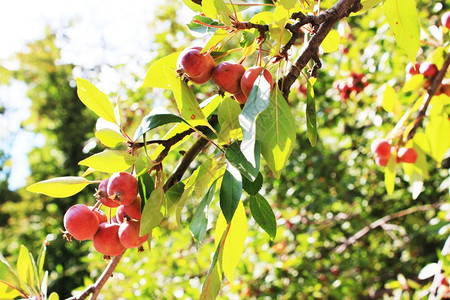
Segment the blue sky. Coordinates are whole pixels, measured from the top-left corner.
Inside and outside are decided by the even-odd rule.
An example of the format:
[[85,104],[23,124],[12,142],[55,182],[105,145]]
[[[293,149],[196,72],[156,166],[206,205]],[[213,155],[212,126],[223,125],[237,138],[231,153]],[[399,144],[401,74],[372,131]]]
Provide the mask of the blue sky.
[[[65,40],[59,40],[57,45],[61,48],[62,63],[70,63],[88,68],[101,64],[111,65],[126,64],[132,73],[145,75],[145,66],[152,58],[152,54],[147,50],[151,48],[152,38],[147,26],[158,5],[157,1],[140,1],[98,0],[94,1],[84,0],[73,1],[59,0],[15,0],[15,1],[0,1],[0,64],[11,69],[17,68],[17,62],[11,59],[14,53],[22,51],[27,43],[44,37],[46,25],[59,30],[64,27]],[[43,138],[19,128],[21,123],[29,117],[31,101],[26,98],[26,86],[18,82],[14,82],[11,86],[0,86],[0,104],[7,108],[8,114],[0,114],[0,147],[7,148],[13,138],[14,140],[9,185],[12,190],[25,185],[29,173],[26,153],[33,147],[44,144]],[[126,81],[123,75],[106,68],[105,74],[99,74],[100,83],[98,87],[103,91],[109,93],[121,80]],[[193,16],[187,11],[179,14],[187,22]],[[31,139],[34,143],[30,144]]]

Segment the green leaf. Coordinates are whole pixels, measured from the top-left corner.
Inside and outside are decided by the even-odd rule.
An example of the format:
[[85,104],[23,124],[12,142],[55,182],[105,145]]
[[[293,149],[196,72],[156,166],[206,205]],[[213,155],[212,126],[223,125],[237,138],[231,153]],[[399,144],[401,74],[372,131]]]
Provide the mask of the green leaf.
[[43,241],[45,242],[42,244],[40,252],[38,257],[36,267],[37,265],[37,270],[39,279],[42,280],[43,277],[45,272],[44,271],[44,263],[47,250],[47,246],[46,245],[47,241]]
[[187,24],[188,27],[191,31],[203,34],[217,31],[218,29],[219,28],[205,26],[201,24],[194,22],[194,20],[196,20],[209,25],[218,26],[223,25],[215,20],[208,17],[205,17],[200,15],[196,15],[189,24]]
[[231,25],[231,21],[229,16],[230,12],[227,6],[223,0],[203,0],[202,3],[202,8],[203,12],[206,16],[211,18],[214,19],[219,19],[224,23],[227,25]]
[[306,109],[307,129],[308,139],[309,139],[311,146],[315,147],[317,140],[317,132],[316,113],[316,109],[315,100],[314,89],[309,79],[307,82],[307,104]]
[[221,265],[223,272],[228,279],[232,285],[234,278],[234,271],[240,259],[245,248],[245,242],[248,232],[248,228],[246,215],[244,206],[241,200],[238,205],[231,221],[230,226],[224,241],[223,252],[222,256]]
[[189,228],[196,242],[196,247],[198,248],[206,235],[206,231],[208,222],[208,214],[209,206],[213,198],[216,187],[217,180],[213,182],[213,183],[199,204],[194,214],[191,222]]
[[259,194],[250,197],[250,209],[254,219],[261,228],[270,236],[272,240],[275,238],[276,234],[277,227],[276,220],[275,216],[269,204],[265,198]]
[[217,111],[218,121],[220,125],[219,139],[219,143],[226,143],[230,140],[234,140],[242,138],[242,131],[240,126],[238,117],[241,112],[241,108],[237,101],[233,100],[227,96],[219,106]]
[[140,237],[150,232],[153,228],[157,227],[164,218],[164,216],[161,212],[161,208],[165,203],[165,196],[162,183],[160,184],[157,189],[153,190],[144,207],[142,213],[140,231]]
[[259,172],[255,180],[253,181],[250,180],[245,177],[246,176],[242,177],[242,179],[243,189],[250,195],[256,195],[260,190],[262,186],[263,182],[263,177],[261,173]]
[[384,179],[386,190],[389,195],[393,193],[395,185],[396,171],[396,157],[392,155],[389,160],[388,163],[385,168],[385,177]]
[[[259,159],[256,160],[256,167],[251,164],[246,158],[242,152],[237,142],[235,142],[226,148],[225,155],[228,161],[235,167],[236,167],[239,172],[250,180],[254,181],[259,171]],[[260,154],[260,148],[259,143],[255,143],[255,152],[254,157],[259,158]]]
[[28,287],[33,287],[35,284],[35,278],[33,270],[33,264],[28,249],[23,245],[20,246],[18,261],[17,259],[17,268],[18,274],[20,279],[23,284],[21,284],[22,288],[25,289]]
[[51,197],[58,198],[63,198],[71,196],[81,191],[85,187],[90,184],[96,182],[87,180],[84,177],[68,176],[66,177],[58,177],[38,182],[26,188],[27,191],[31,192],[44,194]]
[[435,160],[439,167],[440,167],[443,157],[450,147],[450,138],[442,138],[449,135],[450,129],[450,122],[447,116],[430,116],[429,121],[425,129],[425,133],[430,143],[431,157]]
[[295,145],[296,133],[297,126],[287,103],[280,91],[276,89],[271,96],[268,108],[258,116],[257,123],[257,139],[261,145],[261,152],[268,165],[274,174],[276,178],[279,178],[288,158],[292,151]]
[[108,96],[96,88],[95,86],[85,79],[77,78],[77,92],[80,99],[87,107],[100,117],[112,123],[117,124],[113,106],[108,98]]
[[166,69],[166,77],[174,94],[178,109],[181,115],[187,122],[193,126],[203,125],[210,126],[206,120],[193,91],[189,87],[182,79],[177,76],[175,72]]
[[119,172],[124,171],[132,166],[137,158],[123,151],[113,150],[107,149],[99,153],[93,155],[79,162],[78,164],[81,165],[87,166],[98,171],[110,173]]
[[338,31],[334,29],[332,29],[327,35],[321,44],[321,46],[324,52],[327,53],[333,52],[338,50],[339,49],[340,41],[340,36]]
[[177,203],[180,199],[183,193],[185,188],[185,184],[183,182],[179,182],[177,183],[167,190],[166,194],[166,198],[169,204],[169,206],[171,206]]
[[212,300],[216,298],[220,290],[221,283],[222,279],[222,273],[220,267],[217,263],[222,253],[221,250],[221,242],[216,248],[210,268],[207,273],[205,281],[202,287],[202,291],[200,296],[200,300]]
[[180,52],[175,52],[158,60],[151,65],[147,71],[144,81],[141,87],[148,87],[157,88],[170,89],[170,86],[164,75],[167,68],[175,70],[177,67],[177,60]]
[[390,27],[398,44],[405,52],[411,61],[415,62],[420,45],[420,31],[419,20],[415,0],[386,0],[383,5],[383,11],[388,21]]
[[143,172],[143,173],[137,176],[138,184],[138,191],[142,201],[142,204],[145,204],[147,200],[150,196],[154,189],[154,182],[148,172]]
[[102,144],[108,147],[116,147],[117,145],[126,141],[126,138],[121,135],[120,133],[115,130],[108,128],[103,128],[101,129],[100,129],[95,132],[95,136],[99,139]]
[[228,223],[230,223],[232,219],[236,209],[239,203],[242,192],[242,180],[241,176],[239,172],[236,168],[229,164],[228,164],[225,172],[223,178],[220,190],[220,204],[221,210],[224,216]]
[[260,74],[256,80],[249,95],[246,103],[239,117],[239,122],[243,132],[243,139],[240,147],[242,152],[248,161],[256,168],[256,162],[260,158],[255,156],[255,146],[257,135],[257,119],[261,114],[261,113],[267,109],[270,103],[271,91],[271,86],[264,76]]
[[172,114],[155,114],[151,112],[147,115],[142,119],[142,120],[134,135],[133,140],[136,141],[143,135],[149,131],[160,126],[171,123],[179,123],[183,122],[187,124],[187,122],[182,118],[176,115]]

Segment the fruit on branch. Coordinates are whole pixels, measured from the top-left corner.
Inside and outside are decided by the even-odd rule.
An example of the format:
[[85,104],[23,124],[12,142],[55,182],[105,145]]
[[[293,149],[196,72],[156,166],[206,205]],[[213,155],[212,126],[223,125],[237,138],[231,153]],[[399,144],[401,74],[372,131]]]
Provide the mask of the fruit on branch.
[[432,77],[436,75],[438,71],[438,69],[436,65],[432,63],[428,62],[425,62],[421,64],[419,70],[420,74],[421,74],[425,77]]
[[104,205],[108,207],[117,207],[121,204],[119,203],[114,201],[108,197],[107,191],[107,187],[109,180],[109,178],[105,178],[107,179],[102,180],[98,187],[97,191],[94,195],[98,201],[99,201]]
[[365,77],[363,73],[360,73],[352,72],[350,76],[344,81],[338,81],[334,83],[334,87],[338,90],[341,100],[347,100],[350,96],[351,93],[354,92],[357,94],[363,91],[365,87],[369,86],[368,85],[368,82],[366,77]]
[[371,151],[375,156],[379,157],[383,157],[385,158],[390,156],[391,152],[391,145],[387,140],[383,139],[377,139],[373,141],[371,145]]
[[243,75],[240,83],[243,94],[247,97],[248,97],[258,76],[263,72],[264,77],[271,86],[271,89],[273,89],[274,85],[273,77],[269,71],[260,66],[255,66],[246,70]]
[[98,219],[99,223],[100,224],[104,222],[107,222],[107,218],[105,213],[102,210],[95,208],[91,206],[89,206],[89,210],[90,208],[96,215]]
[[122,245],[126,248],[135,248],[140,246],[150,238],[148,233],[142,237],[139,235],[140,227],[140,221],[131,219],[127,220],[121,224],[118,233],[119,239]]
[[132,218],[138,220],[142,219],[141,218],[141,200],[140,196],[137,196],[135,200],[131,204],[127,205],[124,206],[124,210],[126,214],[127,215]]
[[391,154],[391,144],[385,139],[377,139],[372,142],[371,147],[371,151],[374,155],[375,157],[375,161],[378,166],[386,166],[390,158]]
[[107,189],[107,193],[112,200],[122,205],[128,205],[132,203],[136,199],[138,192],[138,184],[137,180],[134,176],[129,173],[123,172],[119,172],[113,174],[109,179]]
[[232,94],[238,94],[242,93],[240,85],[241,79],[246,69],[240,64],[232,62],[226,61],[221,63],[220,63],[213,69],[212,74],[212,81],[218,86],[223,89],[223,90]]
[[116,256],[120,254],[125,251],[125,247],[121,244],[119,238],[118,233],[120,226],[119,224],[106,223],[102,223],[93,238],[93,244],[95,249],[102,254],[106,256]]
[[441,18],[441,22],[442,26],[447,27],[445,28],[450,29],[450,11],[448,11],[444,13]]
[[413,75],[420,74],[419,70],[420,66],[420,64],[419,62],[415,62],[414,64],[411,62],[409,62],[406,67],[406,70],[407,74]]
[[177,70],[180,74],[184,74],[188,79],[194,83],[199,84],[205,83],[210,80],[212,71],[215,66],[215,62],[212,56],[208,53],[201,53],[202,47],[190,47],[183,50],[180,54],[177,61]]
[[124,222],[124,219],[127,214],[125,210],[125,206],[123,205],[121,205],[117,208],[115,217],[116,219],[116,223],[120,224]]
[[389,160],[389,157],[375,157],[375,161],[378,166],[386,166]]
[[[99,220],[96,214],[87,206],[83,204],[75,204],[67,210],[64,216],[63,222],[65,228],[70,235],[72,237],[80,241],[92,239],[97,231],[99,227]],[[70,240],[70,237],[67,238]]]
[[410,148],[402,147],[397,151],[397,159],[399,162],[408,163],[415,163],[418,155],[416,150],[414,148]]
[[237,94],[233,94],[234,98],[241,104],[245,104],[247,100],[248,97],[243,94],[242,91],[241,92]]

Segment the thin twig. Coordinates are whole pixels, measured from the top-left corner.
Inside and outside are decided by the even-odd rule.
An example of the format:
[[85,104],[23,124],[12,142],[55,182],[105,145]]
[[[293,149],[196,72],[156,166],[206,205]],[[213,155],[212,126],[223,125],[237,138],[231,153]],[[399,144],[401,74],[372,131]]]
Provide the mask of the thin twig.
[[420,126],[424,117],[425,117],[427,109],[434,95],[437,91],[445,75],[450,64],[450,52],[449,52],[440,71],[436,75],[433,80],[432,83],[425,96],[421,107],[417,116],[415,119],[415,122],[412,128],[408,134],[407,139],[408,141],[414,137],[416,131]]
[[390,215],[385,216],[375,221],[364,227],[359,231],[349,238],[347,239],[340,245],[334,249],[334,252],[340,254],[345,251],[348,247],[352,245],[366,234],[371,230],[380,227],[384,226],[387,222],[404,216],[410,214],[421,211],[427,211],[431,209],[436,209],[447,202],[440,202],[442,203],[437,203],[418,206],[412,207],[395,213]]
[[70,297],[68,300],[82,300],[87,298],[92,293],[90,300],[96,300],[102,288],[110,277],[111,277],[115,269],[123,256],[125,251],[121,254],[113,257],[103,272],[94,284],[89,285],[82,293],[77,296]]

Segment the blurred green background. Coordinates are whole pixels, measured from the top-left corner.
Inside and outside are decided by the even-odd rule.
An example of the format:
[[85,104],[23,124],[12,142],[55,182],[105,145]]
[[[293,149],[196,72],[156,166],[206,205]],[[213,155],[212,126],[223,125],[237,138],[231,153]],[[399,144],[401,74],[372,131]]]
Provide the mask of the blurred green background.
[[[385,191],[383,169],[375,165],[369,144],[375,137],[385,137],[398,120],[383,110],[377,96],[380,87],[388,81],[394,86],[401,86],[405,81],[406,56],[397,46],[383,18],[381,8],[377,7],[367,13],[344,20],[337,26],[343,40],[339,51],[322,56],[323,65],[315,89],[318,116],[319,140],[312,148],[306,135],[305,97],[295,85],[289,99],[297,124],[297,144],[281,179],[271,178],[268,168],[263,190],[277,217],[278,228],[277,237],[272,241],[249,217],[249,235],[244,253],[236,271],[233,285],[225,281],[220,294],[221,299],[366,299],[393,296],[392,287],[399,287],[405,298],[412,297],[415,287],[396,285],[404,277],[415,281],[420,286],[431,282],[418,280],[417,275],[426,264],[437,261],[437,255],[448,235],[448,230],[441,229],[449,220],[444,217],[450,212],[438,208],[417,212],[392,220],[385,226],[372,230],[339,254],[336,249],[344,240],[378,219],[409,208],[449,201],[449,157],[439,166],[429,160],[429,176],[424,183],[424,190],[416,200],[412,199],[409,187],[399,168],[395,192],[388,196]],[[84,171],[77,162],[104,148],[94,137],[96,118],[77,98],[74,76],[89,79],[112,98],[121,97],[127,126],[132,131],[152,108],[159,105],[174,107],[170,92],[138,89],[148,65],[155,60],[194,43],[200,44],[206,39],[189,33],[183,19],[176,18],[180,11],[190,14],[181,1],[172,1],[155,8],[146,25],[147,53],[140,57],[131,50],[126,58],[112,66],[106,57],[115,53],[105,46],[105,59],[91,64],[79,64],[77,57],[63,54],[64,49],[76,47],[68,37],[78,21],[68,22],[62,27],[49,24],[42,38],[28,43],[26,47],[8,59],[2,59],[0,67],[0,118],[5,127],[1,136],[0,161],[0,251],[12,264],[17,259],[20,243],[36,254],[45,238],[50,241],[45,268],[50,271],[49,290],[57,292],[62,299],[69,297],[73,290],[81,290],[97,278],[106,264],[89,242],[65,242],[60,233],[64,212],[75,203],[95,204],[95,187],[90,186],[75,196],[63,199],[54,199],[25,191],[25,187],[11,188],[11,175],[15,167],[13,156],[18,150],[15,141],[27,131],[29,145],[37,143],[40,147],[32,147],[24,159],[28,160],[31,174],[26,179],[26,185],[56,176],[81,175]],[[153,241],[151,252],[128,251],[101,294],[100,299],[198,299],[214,250],[213,240],[209,239],[197,250],[187,227],[177,228],[169,224],[161,228],[161,236]],[[422,30],[430,41],[439,24],[440,15],[450,7],[445,1],[417,1]],[[31,101],[30,116],[22,122],[19,130],[4,125],[12,121],[14,96],[8,89],[20,83]],[[370,84],[361,94],[352,94],[347,101],[342,101],[332,83],[347,79],[351,72],[363,73]],[[424,61],[436,47],[430,43],[423,43],[417,60]],[[212,84],[195,88],[200,100],[204,99],[216,89]],[[183,215],[186,225],[197,203],[189,203]],[[191,170],[208,158],[206,154],[201,154]],[[213,213],[218,214],[218,202],[213,200]],[[406,108],[412,104],[405,100],[402,104]],[[176,160],[172,157],[168,162],[176,165]]]

